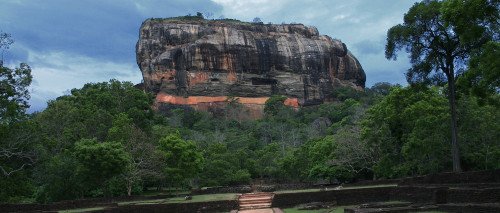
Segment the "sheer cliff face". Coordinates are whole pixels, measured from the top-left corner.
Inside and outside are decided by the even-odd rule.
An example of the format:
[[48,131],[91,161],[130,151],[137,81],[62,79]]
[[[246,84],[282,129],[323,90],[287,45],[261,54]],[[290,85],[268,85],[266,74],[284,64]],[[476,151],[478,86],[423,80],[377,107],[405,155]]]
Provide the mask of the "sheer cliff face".
[[298,24],[270,25],[215,21],[181,21],[148,19],[141,25],[140,37],[136,47],[138,64],[143,74],[145,90],[157,93],[157,103],[188,105],[201,110],[211,106],[217,106],[226,101],[228,96],[239,98],[239,102],[248,107],[257,118],[264,103],[271,95],[278,94],[288,96],[286,104],[296,107],[306,105],[321,103],[329,100],[329,94],[340,86],[347,86],[362,90],[365,83],[365,74],[360,64],[341,42],[319,34],[316,28]]

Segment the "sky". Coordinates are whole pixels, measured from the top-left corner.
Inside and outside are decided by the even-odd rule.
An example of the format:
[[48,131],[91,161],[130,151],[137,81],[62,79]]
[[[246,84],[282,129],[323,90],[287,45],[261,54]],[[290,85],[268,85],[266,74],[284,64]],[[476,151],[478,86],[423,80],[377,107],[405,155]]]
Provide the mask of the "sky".
[[390,61],[384,58],[384,49],[387,30],[391,27],[402,22],[404,14],[416,1],[412,0],[237,0],[42,0],[2,0],[0,11],[0,32],[10,33],[15,42],[8,51],[3,53],[4,65],[15,68],[23,61],[31,66],[34,80],[31,86],[30,112],[43,110],[46,106],[46,102],[68,93],[72,88],[81,88],[85,83],[106,81],[113,79],[138,83],[143,79],[136,62],[135,49],[141,23],[148,18],[160,18],[202,13],[212,15],[208,18],[222,17],[250,21],[257,17],[266,23],[300,23],[317,27],[320,33],[342,41],[359,60],[367,76],[367,87],[377,82],[384,82],[405,84],[404,72],[411,66],[406,56],[398,57],[398,61]]

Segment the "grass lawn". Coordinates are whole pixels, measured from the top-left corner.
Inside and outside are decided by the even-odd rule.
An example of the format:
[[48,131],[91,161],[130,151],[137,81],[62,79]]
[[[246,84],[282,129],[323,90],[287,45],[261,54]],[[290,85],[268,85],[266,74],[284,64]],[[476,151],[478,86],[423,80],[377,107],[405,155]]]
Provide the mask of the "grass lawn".
[[60,213],[76,213],[92,211],[98,210],[102,210],[106,207],[95,207],[93,208],[85,208],[77,209],[65,210],[57,211]]
[[422,212],[418,212],[421,213],[447,213],[449,212],[439,211],[426,211]]
[[396,184],[381,184],[379,185],[374,185],[360,186],[356,186],[348,187],[350,186],[344,187],[340,190],[349,189],[357,189],[368,188],[372,188],[389,187],[395,187],[398,185]]
[[167,188],[165,187],[158,190],[155,188],[151,187],[144,191],[143,191],[141,195],[146,196],[165,195],[185,194],[189,194],[190,192],[190,190],[188,190],[180,188]]
[[[360,186],[344,187],[338,190],[356,189],[369,188],[390,187],[395,187],[398,185],[396,184],[381,184],[379,185],[374,185]],[[274,193],[280,194],[289,193],[293,193],[312,192],[317,192],[321,190],[318,188],[314,189],[307,189],[293,190],[289,190],[277,191]],[[333,186],[332,188],[328,188],[327,191],[334,190],[335,190]]]
[[184,197],[180,197],[172,198],[168,199],[168,203],[172,203],[189,202],[201,202],[210,201],[229,200],[236,200],[238,194],[236,193],[228,193],[226,194],[212,194],[196,195],[192,196],[192,200],[185,200]]
[[273,193],[280,194],[291,193],[295,193],[312,192],[317,192],[321,190],[318,188],[314,188],[316,189],[306,189],[290,190],[286,190],[276,191]]
[[289,208],[283,209],[284,213],[344,213],[344,208],[350,207],[352,206],[337,206],[328,209],[310,210],[300,210],[296,208]]
[[214,194],[196,195],[192,196],[192,200],[187,200],[186,201],[184,197],[178,197],[163,199],[149,200],[137,201],[133,201],[121,202],[117,204],[119,205],[130,205],[128,204],[139,205],[157,204],[166,203],[181,203],[202,202],[210,201],[229,200],[234,200],[236,199],[238,194],[234,193],[229,193],[227,194]]

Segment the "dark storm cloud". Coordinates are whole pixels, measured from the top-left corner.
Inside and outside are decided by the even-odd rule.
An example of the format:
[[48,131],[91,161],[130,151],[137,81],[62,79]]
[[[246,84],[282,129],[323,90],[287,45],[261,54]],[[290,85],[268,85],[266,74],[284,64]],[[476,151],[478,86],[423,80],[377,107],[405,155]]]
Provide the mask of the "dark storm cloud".
[[182,0],[165,1],[155,0],[136,1],[126,0],[105,0],[101,1],[91,0],[80,0],[76,1],[60,0],[28,1],[12,1],[3,2],[0,11],[0,27],[3,31],[11,33],[15,39],[17,44],[34,51],[42,52],[59,51],[120,62],[129,62],[135,59],[134,47],[138,37],[138,30],[143,20],[150,17],[166,17],[184,15],[198,11],[220,10],[218,6],[208,1]]

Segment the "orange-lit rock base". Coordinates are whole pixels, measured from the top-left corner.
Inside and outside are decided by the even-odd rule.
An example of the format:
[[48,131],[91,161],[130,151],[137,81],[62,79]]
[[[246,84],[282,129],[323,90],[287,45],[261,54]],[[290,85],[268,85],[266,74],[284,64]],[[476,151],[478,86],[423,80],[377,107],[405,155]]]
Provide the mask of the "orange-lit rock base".
[[[228,102],[228,96],[195,96],[183,97],[162,93],[158,93],[156,97],[156,103],[164,103],[178,105],[186,105],[191,107],[197,110],[205,111],[209,111],[210,108],[217,108],[224,107]],[[263,111],[265,103],[270,97],[234,97],[240,103],[245,107],[244,112],[243,118],[250,119],[257,119],[263,117]],[[287,98],[284,103],[285,105],[297,108],[299,107],[299,103],[297,98]]]

